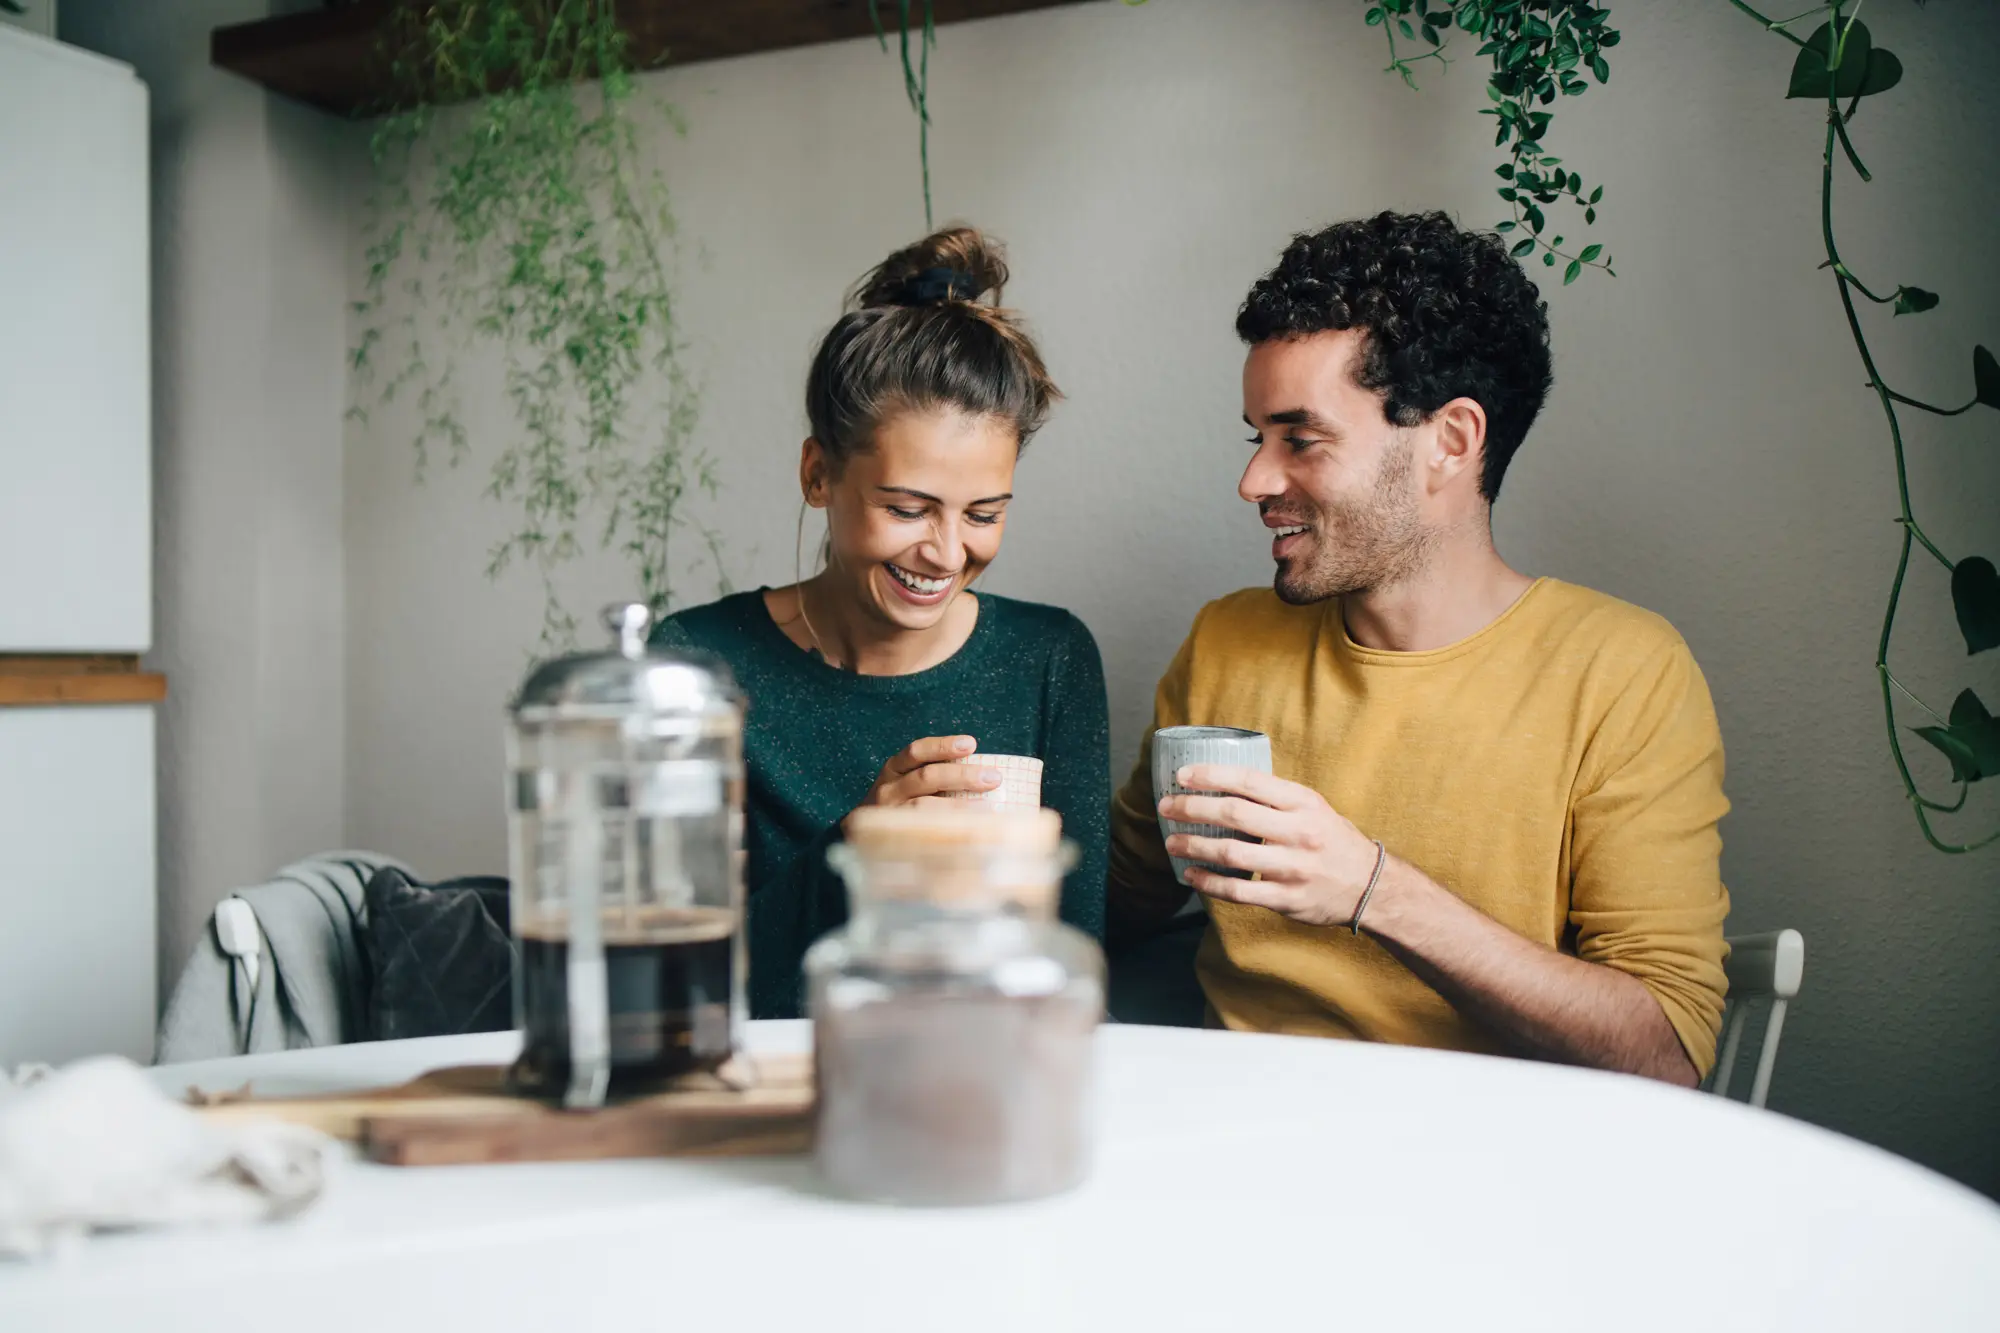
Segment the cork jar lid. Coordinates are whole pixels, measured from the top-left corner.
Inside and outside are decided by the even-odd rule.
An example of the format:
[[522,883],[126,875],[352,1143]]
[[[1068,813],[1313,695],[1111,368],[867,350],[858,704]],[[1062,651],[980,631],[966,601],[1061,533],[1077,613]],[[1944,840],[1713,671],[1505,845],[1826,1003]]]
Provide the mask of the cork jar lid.
[[877,897],[968,904],[983,902],[1034,909],[1053,905],[1070,852],[1061,839],[1061,818],[1054,810],[993,810],[976,806],[963,809],[908,805],[856,809],[846,821],[847,856],[841,858],[866,880],[866,892]]

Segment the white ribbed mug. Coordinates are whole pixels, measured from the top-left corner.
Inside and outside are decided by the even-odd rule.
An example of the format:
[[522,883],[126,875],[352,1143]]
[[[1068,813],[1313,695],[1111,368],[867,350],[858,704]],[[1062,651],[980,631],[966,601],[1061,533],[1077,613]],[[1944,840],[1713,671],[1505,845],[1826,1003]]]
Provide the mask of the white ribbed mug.
[[1033,810],[1041,807],[1041,787],[1044,765],[1041,759],[1030,756],[979,753],[954,762],[969,768],[990,768],[1000,773],[1003,782],[997,787],[982,791],[960,791],[951,794],[957,798],[1005,809]]
[[[1175,775],[1184,767],[1194,764],[1230,765],[1272,772],[1270,738],[1264,733],[1237,728],[1204,726],[1181,726],[1157,730],[1152,737],[1151,768],[1155,800],[1189,792],[1175,781]],[[1163,838],[1177,833],[1255,841],[1246,835],[1217,826],[1175,821],[1159,817]],[[1248,878],[1245,874],[1170,855],[1176,879],[1185,886],[1190,864],[1235,877]]]

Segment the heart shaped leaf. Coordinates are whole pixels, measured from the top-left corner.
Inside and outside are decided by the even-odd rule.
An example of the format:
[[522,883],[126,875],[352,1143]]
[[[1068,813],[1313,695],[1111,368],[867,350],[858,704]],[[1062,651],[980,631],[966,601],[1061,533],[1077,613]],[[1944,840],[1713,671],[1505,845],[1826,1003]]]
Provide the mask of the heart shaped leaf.
[[2000,408],[2000,360],[1996,360],[1994,354],[1983,346],[1975,346],[1973,359],[1976,401],[1991,407]]
[[1946,755],[1952,762],[1954,780],[1970,782],[2000,775],[2000,719],[1995,719],[1971,689],[1961,691],[1950,710],[1948,727],[1928,727],[1915,729],[1918,734]]
[[2000,646],[2000,573],[1992,562],[1983,557],[1968,557],[1957,562],[1952,571],[1951,590],[1957,621],[1968,646],[1968,654],[1974,654]]
[[1913,728],[1914,732],[1947,756],[1952,766],[1952,777],[1954,781],[1970,782],[1979,780],[1982,776],[1977,757],[1969,745],[1957,737],[1951,729],[1934,726]]
[[1895,295],[1894,314],[1899,315],[1924,312],[1936,307],[1940,299],[1936,294],[1923,289],[1900,285]]
[[1831,24],[1822,24],[1800,50],[1792,71],[1786,97],[1825,99],[1830,95],[1846,98],[1874,95],[1898,85],[1904,73],[1901,61],[1890,52],[1873,50],[1867,26],[1855,22],[1841,25],[1847,35],[1837,74],[1828,70],[1835,39]]

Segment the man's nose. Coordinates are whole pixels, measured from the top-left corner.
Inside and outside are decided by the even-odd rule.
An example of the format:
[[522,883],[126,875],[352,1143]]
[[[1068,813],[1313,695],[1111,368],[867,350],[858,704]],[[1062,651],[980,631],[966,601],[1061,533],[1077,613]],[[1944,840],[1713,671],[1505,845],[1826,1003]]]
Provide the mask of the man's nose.
[[1247,502],[1259,505],[1282,494],[1286,488],[1282,467],[1275,454],[1273,443],[1267,442],[1256,450],[1246,467],[1238,486],[1238,495]]

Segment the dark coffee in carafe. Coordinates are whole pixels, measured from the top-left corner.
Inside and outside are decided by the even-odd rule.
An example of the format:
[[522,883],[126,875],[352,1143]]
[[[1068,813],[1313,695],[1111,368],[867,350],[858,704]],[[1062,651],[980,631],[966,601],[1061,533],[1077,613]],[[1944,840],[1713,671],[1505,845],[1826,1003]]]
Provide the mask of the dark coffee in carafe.
[[[735,915],[727,909],[649,907],[632,911],[615,909],[604,914],[604,934],[611,1093],[645,1092],[676,1076],[718,1068],[732,1054],[730,1017],[736,960]],[[544,928],[528,922],[520,932],[524,1050],[511,1075],[515,1088],[531,1095],[561,1098],[570,1078],[569,940],[565,922]]]

